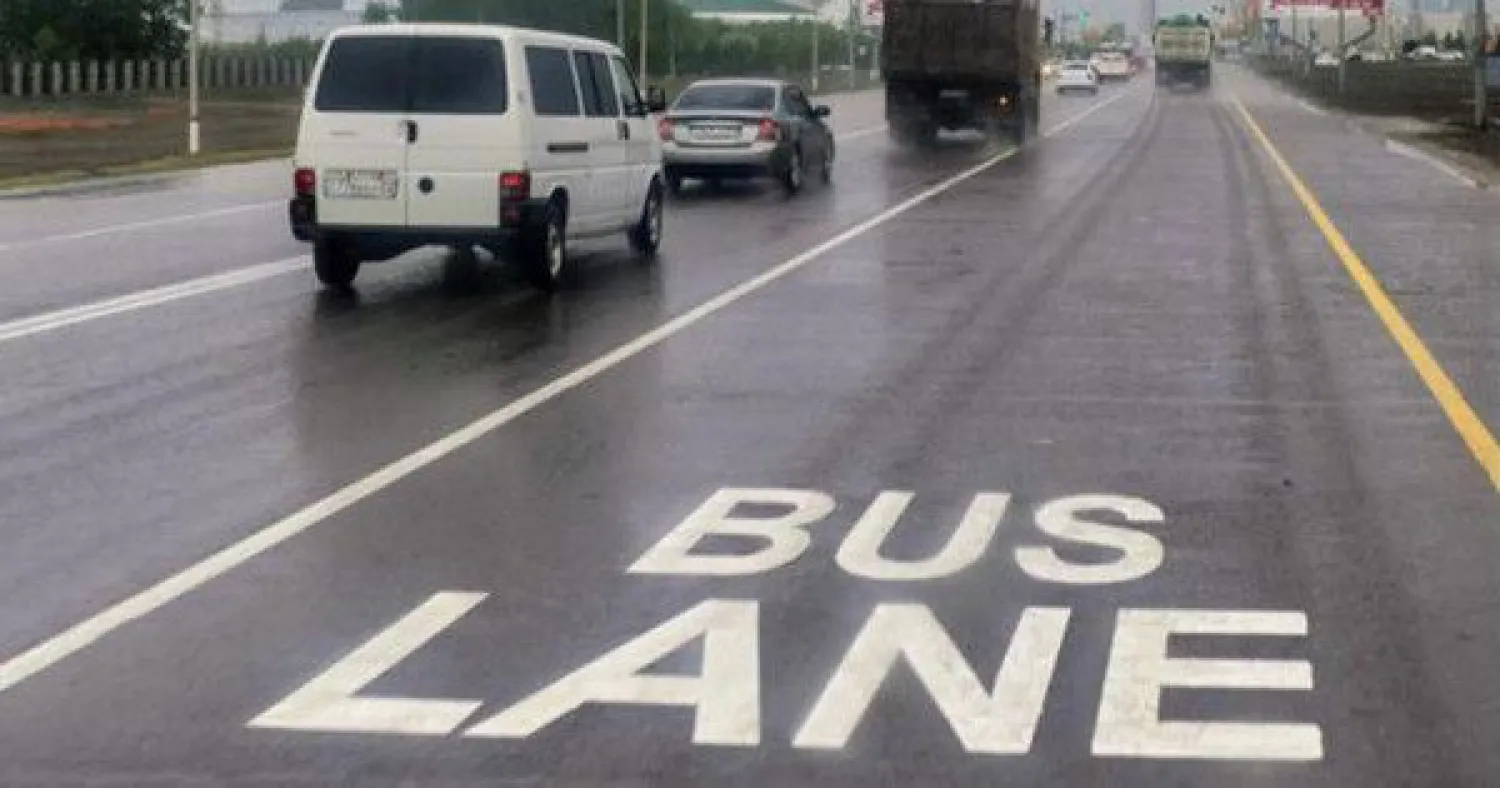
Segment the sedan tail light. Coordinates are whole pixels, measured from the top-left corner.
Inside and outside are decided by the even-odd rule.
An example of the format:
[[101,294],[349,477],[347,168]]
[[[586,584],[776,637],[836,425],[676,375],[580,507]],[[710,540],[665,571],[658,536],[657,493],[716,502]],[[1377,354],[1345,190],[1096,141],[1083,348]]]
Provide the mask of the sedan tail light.
[[776,121],[772,119],[764,119],[760,121],[757,138],[758,141],[777,141],[780,137],[780,124]]

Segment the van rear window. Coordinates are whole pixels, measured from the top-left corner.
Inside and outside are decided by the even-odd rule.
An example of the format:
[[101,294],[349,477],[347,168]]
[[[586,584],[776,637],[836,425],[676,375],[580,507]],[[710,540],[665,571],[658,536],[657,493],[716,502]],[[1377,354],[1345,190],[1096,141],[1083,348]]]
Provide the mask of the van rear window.
[[404,37],[347,37],[336,39],[332,44],[320,73],[315,100],[316,110],[327,112],[375,112],[398,113],[407,111],[409,106],[410,81],[411,39]]
[[503,43],[489,39],[461,37],[444,38],[434,37],[359,36],[336,39],[331,47],[321,73],[314,101],[316,110],[330,112],[454,114],[501,114],[507,110],[507,82]]

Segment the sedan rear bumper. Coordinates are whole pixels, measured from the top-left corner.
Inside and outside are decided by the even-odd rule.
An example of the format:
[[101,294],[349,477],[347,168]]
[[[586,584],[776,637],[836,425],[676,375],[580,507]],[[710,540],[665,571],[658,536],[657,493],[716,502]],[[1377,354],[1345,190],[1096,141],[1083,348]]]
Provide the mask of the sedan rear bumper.
[[691,146],[668,142],[663,147],[663,165],[669,177],[760,177],[776,174],[786,167],[790,155],[789,148],[772,142],[755,143],[745,146]]

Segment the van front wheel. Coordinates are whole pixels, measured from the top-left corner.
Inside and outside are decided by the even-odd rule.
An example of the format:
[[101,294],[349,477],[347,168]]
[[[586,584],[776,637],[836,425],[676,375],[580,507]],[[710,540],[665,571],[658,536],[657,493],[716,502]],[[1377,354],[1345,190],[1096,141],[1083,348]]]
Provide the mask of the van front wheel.
[[567,255],[566,224],[566,215],[561,205],[554,201],[547,206],[541,218],[527,230],[522,240],[521,261],[526,277],[533,285],[544,291],[550,292],[563,285],[571,272]]
[[360,261],[350,244],[336,240],[324,238],[315,241],[313,257],[315,273],[319,281],[330,288],[343,289],[349,288],[356,277],[360,267]]

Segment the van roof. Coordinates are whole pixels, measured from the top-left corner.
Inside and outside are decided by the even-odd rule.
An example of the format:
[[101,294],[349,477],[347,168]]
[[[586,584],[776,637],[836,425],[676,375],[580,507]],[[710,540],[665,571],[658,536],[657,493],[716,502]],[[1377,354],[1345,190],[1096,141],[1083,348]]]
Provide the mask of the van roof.
[[511,26],[464,23],[388,23],[384,24],[347,26],[334,31],[329,38],[397,36],[424,37],[461,37],[519,39],[530,42],[598,48],[623,56],[623,52],[614,44],[606,41],[563,33]]

